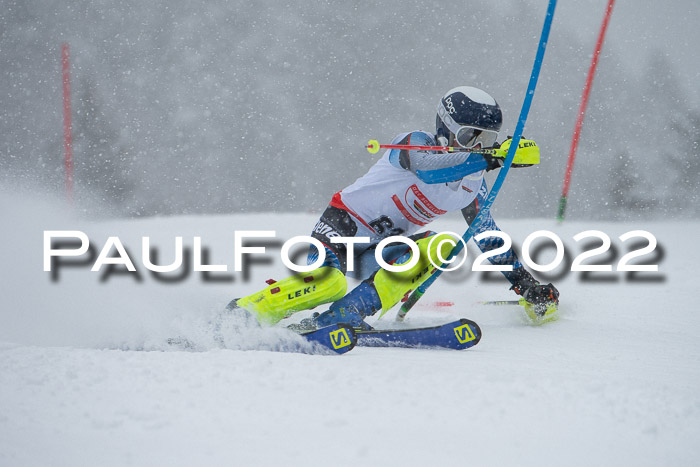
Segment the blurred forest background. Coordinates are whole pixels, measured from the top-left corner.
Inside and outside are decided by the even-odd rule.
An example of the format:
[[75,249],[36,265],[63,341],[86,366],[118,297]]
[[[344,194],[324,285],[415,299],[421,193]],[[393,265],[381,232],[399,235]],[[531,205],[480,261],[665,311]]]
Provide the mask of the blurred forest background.
[[[369,138],[387,142],[400,132],[419,129],[434,131],[436,103],[445,91],[462,84],[483,88],[497,99],[506,115],[501,139],[513,132],[528,81],[547,4],[546,0],[439,1],[267,1],[1,0],[0,21],[0,185],[63,196],[64,186],[60,47],[64,41],[70,44],[76,203],[95,216],[137,216],[268,211],[321,211],[334,193],[363,174],[377,160],[363,148]],[[700,218],[700,1],[678,0],[667,6],[652,0],[617,0],[610,24],[581,137],[568,208],[568,218],[595,219]],[[498,217],[555,217],[579,101],[607,0],[559,1],[539,83],[524,135],[541,145],[543,163],[537,168],[512,170],[493,208]]]

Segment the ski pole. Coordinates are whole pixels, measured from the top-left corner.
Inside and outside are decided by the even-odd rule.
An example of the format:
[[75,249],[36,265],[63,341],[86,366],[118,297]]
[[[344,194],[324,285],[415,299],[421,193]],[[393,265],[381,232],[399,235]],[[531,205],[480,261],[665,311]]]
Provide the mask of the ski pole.
[[520,300],[506,300],[486,301],[482,301],[478,302],[478,304],[483,305],[524,305],[525,299],[523,298],[518,299]]
[[415,150],[437,151],[448,152],[467,152],[479,154],[497,154],[498,152],[497,148],[474,149],[468,148],[445,146],[406,145],[396,144],[381,144],[376,140],[370,140],[366,148],[370,153],[375,154],[381,149],[392,149]]
[[476,231],[480,227],[503,184],[506,176],[511,166],[523,132],[534,94],[544,56],[556,4],[556,0],[549,0],[547,11],[541,35],[526,94],[510,147],[503,165],[498,176],[483,205],[462,238],[463,241],[457,243],[439,269],[424,282],[416,288],[399,310],[396,317],[396,321],[402,321],[410,309],[414,306],[450,263],[452,259],[460,252],[468,240],[472,238]]

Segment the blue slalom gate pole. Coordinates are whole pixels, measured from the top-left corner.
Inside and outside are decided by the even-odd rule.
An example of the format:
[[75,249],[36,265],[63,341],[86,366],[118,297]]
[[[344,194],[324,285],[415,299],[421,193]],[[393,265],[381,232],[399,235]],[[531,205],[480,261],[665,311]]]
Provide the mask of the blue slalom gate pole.
[[[462,242],[458,242],[442,265],[443,269],[447,267],[451,261],[462,249],[464,244],[473,237],[476,231],[482,224],[501,188],[510,168],[520,141],[531,105],[542,64],[556,5],[556,0],[550,0],[542,30],[540,39],[528,86],[514,134],[504,163],[495,182],[478,214],[462,237]],[[439,269],[416,289],[401,307],[396,317],[397,321],[402,321],[407,313],[418,301],[441,274],[443,270]]]

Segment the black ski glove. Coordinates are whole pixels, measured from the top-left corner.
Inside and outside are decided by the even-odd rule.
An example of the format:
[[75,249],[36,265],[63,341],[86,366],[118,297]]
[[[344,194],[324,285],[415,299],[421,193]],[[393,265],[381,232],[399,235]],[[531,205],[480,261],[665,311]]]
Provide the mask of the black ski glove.
[[491,155],[487,154],[484,154],[483,156],[488,165],[486,169],[487,172],[492,170],[499,169],[504,166],[504,159],[495,157]]
[[553,303],[558,305],[559,292],[553,284],[550,283],[545,285],[539,284],[533,286],[525,290],[522,295],[527,301],[535,305],[544,305],[546,306]]
[[521,267],[513,271],[512,276],[513,285],[510,290],[513,290],[535,306],[537,311],[546,311],[547,306],[551,304],[559,304],[559,292],[552,283],[544,285],[540,284],[528,271]]

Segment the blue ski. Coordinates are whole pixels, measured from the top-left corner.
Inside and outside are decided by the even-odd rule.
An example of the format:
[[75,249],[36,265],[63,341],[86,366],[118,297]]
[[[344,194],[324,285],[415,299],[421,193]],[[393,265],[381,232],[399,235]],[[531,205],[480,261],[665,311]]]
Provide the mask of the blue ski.
[[338,354],[343,354],[353,349],[357,343],[357,336],[355,331],[350,325],[342,323],[338,323],[313,331],[299,334],[310,342],[318,344]]
[[[339,354],[343,354],[353,349],[357,343],[357,338],[354,329],[350,325],[342,323],[338,323],[320,329],[308,331],[296,330],[292,328],[287,328],[292,332],[296,333],[308,341],[317,345],[333,353]],[[244,320],[249,325],[260,326],[257,320],[251,313],[237,305],[237,300],[233,299],[226,307],[226,312],[236,314]],[[299,351],[299,348],[283,349],[289,351]]]
[[467,319],[461,319],[456,321],[438,326],[420,328],[383,330],[374,329],[366,330],[354,329],[357,336],[357,345],[371,347],[435,348],[441,348],[459,350],[470,348],[477,344],[482,336],[481,328],[474,322]]

